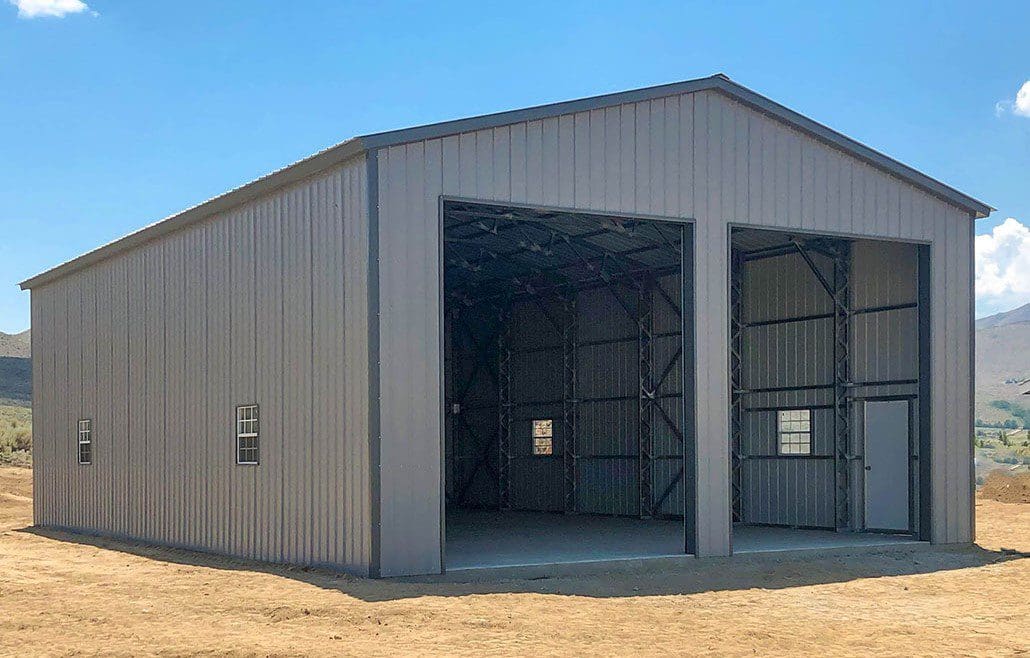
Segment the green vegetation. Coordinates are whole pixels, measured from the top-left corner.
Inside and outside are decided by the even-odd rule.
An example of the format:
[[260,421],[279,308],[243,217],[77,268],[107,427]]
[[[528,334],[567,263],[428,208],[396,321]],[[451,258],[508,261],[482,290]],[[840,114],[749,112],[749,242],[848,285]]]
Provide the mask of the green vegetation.
[[1012,419],[1006,420],[1003,426],[1007,428],[1014,429],[1021,427],[1026,428],[1030,428],[1030,408],[1017,403],[1004,400],[994,400],[989,403],[991,407],[1007,412],[1019,420]]
[[977,484],[981,485],[989,472],[1000,468],[1009,472],[1025,470],[1030,466],[1030,431],[1024,430],[978,428],[973,438],[977,463]]
[[31,416],[31,409],[23,406],[0,406],[0,464],[31,464],[32,429]]

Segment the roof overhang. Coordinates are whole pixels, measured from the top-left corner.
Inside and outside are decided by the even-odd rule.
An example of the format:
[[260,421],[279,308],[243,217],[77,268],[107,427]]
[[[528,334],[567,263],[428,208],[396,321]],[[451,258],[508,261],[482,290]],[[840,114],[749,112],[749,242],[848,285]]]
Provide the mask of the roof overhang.
[[968,212],[972,218],[984,218],[994,211],[992,207],[848,137],[810,119],[732,81],[726,75],[718,74],[710,77],[510,111],[355,137],[174,215],[168,217],[24,281],[20,285],[23,290],[37,287],[235,207],[298,181],[371,150],[456,134],[606,107],[708,90],[716,91],[807,134]]

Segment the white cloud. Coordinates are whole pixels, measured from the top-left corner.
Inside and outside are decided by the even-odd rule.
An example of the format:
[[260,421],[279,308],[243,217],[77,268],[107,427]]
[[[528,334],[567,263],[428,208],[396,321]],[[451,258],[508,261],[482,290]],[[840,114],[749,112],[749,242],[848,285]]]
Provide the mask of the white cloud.
[[1030,228],[1013,218],[1008,218],[990,233],[976,236],[975,240],[976,260],[976,291],[978,316],[1009,310],[1030,301]]
[[1030,117],[1030,80],[1027,80],[1022,86],[1017,93],[1013,111],[1021,116]]
[[53,17],[60,18],[70,14],[80,13],[88,11],[95,16],[96,12],[92,11],[83,0],[9,0],[9,2],[17,7],[19,17],[27,19],[42,17]]
[[996,103],[995,108],[995,114],[999,117],[1010,111],[1016,115],[1030,118],[1030,80],[1027,80],[1019,89],[1014,100],[1003,100]]

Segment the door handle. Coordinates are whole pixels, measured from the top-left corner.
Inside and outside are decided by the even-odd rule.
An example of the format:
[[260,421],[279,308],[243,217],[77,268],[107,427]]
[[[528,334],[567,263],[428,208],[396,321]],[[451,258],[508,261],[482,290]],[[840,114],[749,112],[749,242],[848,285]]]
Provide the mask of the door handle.
[[871,470],[871,466],[867,466],[869,465],[865,466],[864,470],[869,471]]

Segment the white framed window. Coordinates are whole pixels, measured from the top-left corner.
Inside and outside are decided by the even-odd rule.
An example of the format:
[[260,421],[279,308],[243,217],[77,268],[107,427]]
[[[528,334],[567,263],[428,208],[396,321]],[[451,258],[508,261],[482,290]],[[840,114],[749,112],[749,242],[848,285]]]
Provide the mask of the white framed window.
[[778,430],[778,455],[810,455],[812,446],[811,439],[811,414],[809,409],[796,409],[794,410],[781,410],[777,412]]
[[242,405],[236,407],[236,442],[237,464],[244,465],[259,465],[259,426],[258,405]]
[[77,423],[77,455],[78,463],[82,465],[88,465],[92,463],[92,423],[91,419],[80,419]]
[[549,456],[553,454],[553,419],[539,419],[532,421],[532,454],[536,456]]

